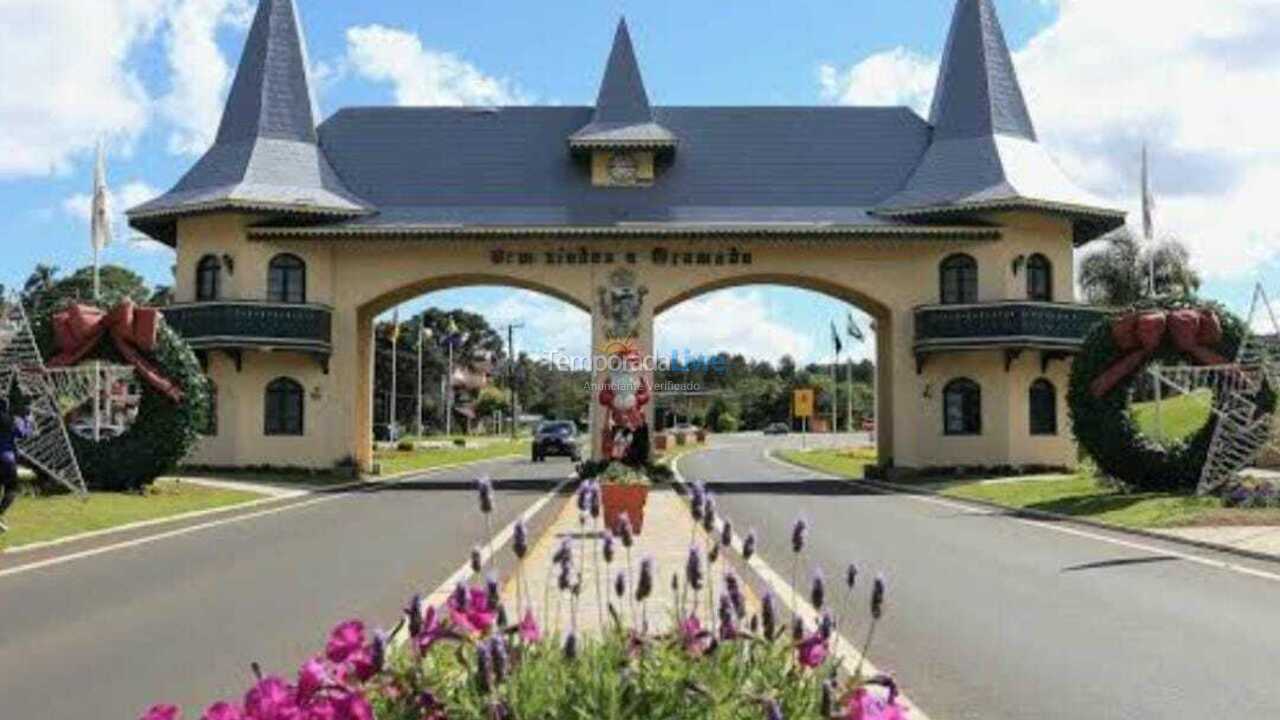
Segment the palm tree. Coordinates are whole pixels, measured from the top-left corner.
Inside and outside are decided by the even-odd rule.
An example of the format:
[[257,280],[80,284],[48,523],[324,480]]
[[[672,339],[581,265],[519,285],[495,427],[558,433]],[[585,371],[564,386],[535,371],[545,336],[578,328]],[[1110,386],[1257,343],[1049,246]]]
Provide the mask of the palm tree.
[[1098,305],[1123,306],[1134,304],[1148,296],[1150,269],[1154,263],[1156,295],[1193,295],[1200,286],[1200,277],[1190,264],[1190,255],[1184,244],[1175,238],[1166,239],[1151,247],[1144,247],[1125,227],[1112,233],[1105,238],[1106,246],[1086,256],[1081,262],[1079,274],[1080,284],[1089,303]]

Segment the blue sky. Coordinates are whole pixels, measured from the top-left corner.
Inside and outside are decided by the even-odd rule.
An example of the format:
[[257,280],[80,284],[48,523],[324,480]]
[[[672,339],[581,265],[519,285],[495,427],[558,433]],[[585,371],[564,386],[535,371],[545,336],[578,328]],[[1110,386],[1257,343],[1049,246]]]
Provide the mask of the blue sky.
[[[923,111],[928,102],[953,0],[819,0],[782,5],[771,2],[427,2],[404,0],[299,0],[323,117],[344,106],[368,104],[515,103],[589,104],[593,99],[618,15],[627,14],[651,97],[656,104],[909,104]],[[998,7],[1041,136],[1067,172],[1089,190],[1131,207],[1136,201],[1136,152],[1143,139],[1152,142],[1162,230],[1186,239],[1207,277],[1206,293],[1243,310],[1254,281],[1275,281],[1280,231],[1267,213],[1266,188],[1280,181],[1280,149],[1263,108],[1280,81],[1280,14],[1253,0],[1175,3],[1146,0],[998,0]],[[0,48],[0,63],[19,71],[0,103],[0,225],[8,251],[0,282],[19,284],[37,261],[75,268],[89,261],[86,214],[95,138],[106,137],[110,148],[109,179],[120,207],[170,187],[204,147],[214,130],[254,4],[249,0],[15,0],[0,7],[0,20],[17,41]],[[747,287],[708,296],[676,310],[660,328],[660,344],[699,351],[740,348],[754,355],[775,355],[779,346],[813,360],[826,352],[827,321],[844,317],[845,306],[809,292]],[[485,310],[498,322],[520,314],[543,318],[526,333],[525,346],[545,350],[585,342],[586,317],[550,301],[497,288],[432,295],[432,304]],[[130,240],[122,224],[106,260],[131,266],[155,283],[171,283],[172,251]],[[729,306],[745,321],[726,336],[702,335],[686,326]],[[1147,32],[1129,32],[1140,21]]]

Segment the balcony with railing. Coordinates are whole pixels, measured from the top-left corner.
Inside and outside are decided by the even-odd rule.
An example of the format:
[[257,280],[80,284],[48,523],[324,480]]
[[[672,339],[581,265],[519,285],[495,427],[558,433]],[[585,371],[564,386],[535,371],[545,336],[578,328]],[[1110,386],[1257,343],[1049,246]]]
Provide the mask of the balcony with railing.
[[976,304],[922,306],[915,309],[915,337],[914,348],[917,355],[958,350],[1001,348],[1012,351],[1037,350],[1071,353],[1078,350],[1094,325],[1108,316],[1106,309],[1075,304],[1026,301],[1002,301]]
[[169,325],[196,350],[293,350],[326,357],[332,353],[332,307],[314,304],[296,304],[256,301],[212,301],[172,305],[162,309]]

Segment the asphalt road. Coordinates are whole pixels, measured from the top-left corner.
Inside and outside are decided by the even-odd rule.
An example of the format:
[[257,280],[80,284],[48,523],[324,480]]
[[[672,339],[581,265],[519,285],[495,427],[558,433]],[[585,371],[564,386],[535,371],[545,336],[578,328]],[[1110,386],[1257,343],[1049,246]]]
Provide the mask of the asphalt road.
[[[731,438],[720,448],[687,456],[678,464],[685,479],[711,482],[720,506],[739,530],[754,527],[761,533],[763,557],[785,578],[791,574],[790,526],[804,514],[811,525],[809,560],[835,579],[852,560],[864,570],[854,642],[861,640],[867,588],[874,572],[883,571],[889,582],[888,611],[870,654],[873,662],[897,677],[911,698],[935,719],[1027,720],[1132,719],[1223,717],[1260,720],[1280,718],[1280,581],[1188,561],[1172,553],[1203,552],[1123,535],[1103,537],[1155,547],[1154,553],[1019,520],[1008,515],[903,496],[871,494],[845,482],[817,480],[812,474],[764,459],[761,445],[796,441]],[[1228,559],[1265,572],[1280,573],[1279,566]]]
[[492,462],[426,475],[418,479],[333,495],[320,502],[0,578],[0,718],[19,720],[134,719],[153,702],[177,702],[193,717],[214,700],[240,696],[251,681],[249,662],[258,660],[266,671],[292,675],[301,661],[321,649],[330,626],[353,616],[371,625],[392,625],[412,592],[433,590],[466,560],[467,550],[485,537],[471,484],[477,474],[489,474],[499,486],[494,517],[495,532],[572,471],[570,463],[553,461],[535,465],[524,459]]

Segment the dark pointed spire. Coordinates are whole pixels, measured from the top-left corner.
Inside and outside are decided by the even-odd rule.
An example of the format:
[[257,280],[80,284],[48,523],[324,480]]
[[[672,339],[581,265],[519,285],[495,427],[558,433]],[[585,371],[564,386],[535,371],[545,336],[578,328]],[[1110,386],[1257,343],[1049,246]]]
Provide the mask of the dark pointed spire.
[[674,147],[676,140],[672,133],[655,122],[626,21],[623,17],[618,25],[598,95],[591,123],[570,138],[570,145],[575,148],[629,146]]
[[219,143],[245,141],[263,137],[316,143],[314,104],[309,85],[307,55],[294,0],[262,0],[248,35],[244,52],[229,95],[217,137]]
[[306,50],[295,0],[260,0],[213,146],[169,192],[128,212],[132,226],[161,242],[175,244],[177,219],[190,213],[224,210],[343,218],[367,214],[369,207],[344,186],[318,144],[313,98],[310,91]]
[[1007,44],[992,0],[958,0],[934,96],[930,119],[938,138],[974,137],[1001,134],[1035,141],[1036,135],[1015,71]]
[[929,145],[906,185],[879,206],[878,214],[909,219],[943,217],[962,218],[967,214],[1025,208],[1061,214],[1073,220],[1077,242],[1084,243],[1123,224],[1125,214],[1072,184],[1038,141],[992,0],[958,0],[929,118],[934,131]]

